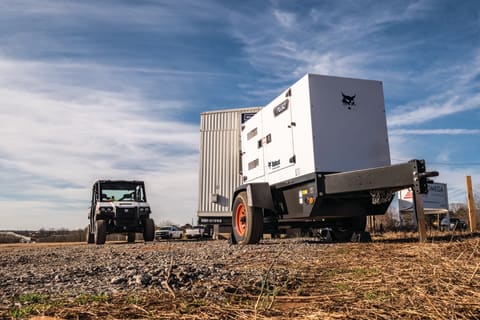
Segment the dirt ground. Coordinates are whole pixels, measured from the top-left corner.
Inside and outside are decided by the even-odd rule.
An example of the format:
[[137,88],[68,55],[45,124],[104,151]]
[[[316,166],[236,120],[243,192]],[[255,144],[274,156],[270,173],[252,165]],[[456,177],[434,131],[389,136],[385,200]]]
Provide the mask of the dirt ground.
[[[162,258],[164,271],[158,283],[151,281],[147,285],[117,286],[109,279],[99,284],[97,293],[75,291],[70,295],[62,294],[55,290],[44,290],[45,282],[37,281],[37,287],[28,286],[25,290],[6,294],[7,286],[0,284],[0,291],[4,289],[4,303],[0,307],[0,319],[29,318],[41,316],[59,319],[458,319],[480,319],[480,236],[476,235],[453,236],[449,234],[433,237],[426,243],[416,243],[415,234],[374,235],[372,243],[323,243],[310,239],[269,240],[252,246],[233,246],[224,241],[154,243],[153,245],[108,243],[94,253],[108,257],[110,252],[132,255],[132,264],[141,257],[150,265]],[[14,264],[45,252],[52,257],[51,250],[66,250],[57,260],[68,256],[70,247],[78,261],[82,261],[81,254],[92,246],[77,243],[64,245],[52,244],[0,245],[0,255],[4,257],[0,265],[4,277]],[[40,262],[32,261],[31,269],[43,270]],[[196,274],[188,278],[188,270]],[[64,281],[63,285],[68,289],[69,283]],[[59,266],[66,262],[58,261]]]

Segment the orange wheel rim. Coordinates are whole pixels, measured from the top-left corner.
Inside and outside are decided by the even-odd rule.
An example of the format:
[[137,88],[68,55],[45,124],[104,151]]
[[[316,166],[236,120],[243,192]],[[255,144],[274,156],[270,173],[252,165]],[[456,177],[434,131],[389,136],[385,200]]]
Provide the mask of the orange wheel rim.
[[237,207],[235,212],[236,226],[236,230],[238,234],[238,235],[243,236],[245,232],[247,226],[246,215],[246,209],[243,203],[240,203]]

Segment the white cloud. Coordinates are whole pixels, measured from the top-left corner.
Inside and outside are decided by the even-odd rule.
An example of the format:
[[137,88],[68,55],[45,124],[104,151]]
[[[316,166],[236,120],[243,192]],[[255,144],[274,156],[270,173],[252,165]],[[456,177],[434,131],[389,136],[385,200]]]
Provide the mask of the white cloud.
[[423,73],[417,81],[425,86],[427,85],[436,89],[432,91],[432,94],[424,99],[410,102],[406,105],[396,107],[388,117],[388,123],[390,127],[396,127],[407,126],[424,123],[437,119],[458,113],[474,110],[480,110],[480,93],[477,79],[480,75],[480,49],[476,49],[472,54],[474,59],[466,65],[464,63],[447,67],[437,66],[433,69]]
[[[0,205],[2,208],[2,213],[0,216],[2,219],[2,230],[36,230],[42,228],[48,229],[56,227],[60,228],[62,227],[69,226],[73,229],[82,227],[87,224],[85,223],[87,215],[87,208],[85,207],[80,209],[84,209],[77,213],[77,218],[72,215],[63,215],[62,212],[58,212],[59,206],[55,206],[54,204],[44,201],[30,201],[24,200],[20,201],[12,200],[0,200]],[[77,220],[76,223],[72,223],[73,220]],[[80,221],[82,217],[84,221]]]
[[414,159],[426,159],[427,171],[439,171],[439,176],[433,179],[436,181],[447,183],[449,202],[461,202],[465,203],[466,199],[465,176],[470,175],[474,181],[480,182],[480,168],[477,163],[456,163],[450,159],[453,155],[448,148],[439,148],[435,151],[428,149],[429,143],[420,138],[414,137],[408,134],[396,134],[396,130],[392,130],[389,135],[390,149],[392,163],[402,163]]
[[87,21],[100,22],[109,25],[121,25],[128,24],[134,27],[139,27],[162,31],[175,25],[175,32],[188,33],[196,33],[200,31],[196,24],[212,19],[212,14],[218,18],[222,16],[219,11],[222,7],[207,1],[198,2],[185,0],[180,2],[168,1],[135,3],[125,2],[115,2],[113,7],[109,2],[88,1],[68,2],[60,2],[52,0],[44,0],[40,6],[36,0],[7,0],[0,3],[0,15],[21,17],[22,18],[39,17],[57,20],[52,22],[58,22],[66,25],[79,27]]
[[284,27],[288,28],[294,25],[296,19],[295,14],[276,9],[274,9],[273,12],[274,17],[275,17],[279,24],[283,26]]
[[[145,179],[148,186],[155,218],[160,219],[175,212],[171,220],[182,222],[189,222],[196,209],[191,201],[178,201],[174,204],[171,200],[181,193],[189,195],[189,199],[195,199],[197,175],[196,167],[198,148],[198,127],[174,119],[153,117],[150,109],[153,101],[141,100],[136,93],[95,91],[91,89],[60,84],[64,75],[49,72],[46,64],[28,63],[1,60],[0,71],[16,69],[16,73],[4,73],[0,80],[5,85],[0,90],[0,135],[0,174],[11,182],[0,186],[0,194],[10,196],[0,200],[8,209],[8,214],[2,213],[2,228],[18,227],[18,217],[28,215],[41,227],[61,227],[76,228],[86,224],[86,208],[89,202],[91,185],[97,179]],[[183,107],[183,101],[154,101],[159,111]],[[31,89],[24,84],[33,73]]]
[[[280,92],[287,85],[295,81],[306,73],[317,73],[329,75],[364,78],[386,81],[392,87],[408,88],[411,84],[410,78],[402,71],[371,66],[377,64],[388,66],[396,64],[398,60],[405,61],[409,54],[410,49],[422,43],[420,39],[411,39],[407,42],[401,41],[392,41],[391,37],[382,32],[393,25],[411,22],[423,17],[436,5],[430,1],[418,1],[410,4],[375,3],[374,5],[352,2],[340,2],[319,4],[304,13],[286,9],[281,3],[273,2],[267,10],[247,11],[237,10],[233,11],[225,10],[224,14],[228,17],[229,33],[241,42],[247,61],[257,70],[264,74],[258,82],[262,85],[277,86],[276,92]],[[251,93],[256,96],[256,90],[254,86]]]
[[480,129],[395,129],[389,131],[390,135],[480,135]]
[[[468,175],[472,177],[472,181],[475,187],[480,187],[480,169],[477,167],[470,167],[468,166],[460,168],[454,168],[446,166],[437,166],[436,169],[440,172],[440,176],[436,180],[440,182],[447,181],[448,195],[450,203],[467,203],[466,190],[466,176]],[[477,192],[479,190],[473,190]]]

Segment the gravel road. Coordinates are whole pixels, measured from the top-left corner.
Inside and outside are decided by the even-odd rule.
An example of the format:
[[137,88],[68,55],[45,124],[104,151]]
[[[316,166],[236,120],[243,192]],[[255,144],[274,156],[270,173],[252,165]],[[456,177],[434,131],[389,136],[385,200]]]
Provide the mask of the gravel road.
[[[113,241],[101,246],[81,244],[54,244],[0,245],[0,319],[33,315],[54,315],[61,318],[109,319],[124,318],[142,318],[191,319],[260,318],[291,319],[319,318],[352,319],[391,318],[414,319],[480,319],[480,237],[468,237],[421,244],[413,242],[383,240],[370,243],[320,243],[306,239],[288,239],[264,241],[257,245],[241,246],[231,245],[226,241],[180,241],[127,244]],[[22,295],[39,294],[44,302],[22,300]],[[98,302],[78,298],[97,294],[108,297]]]
[[[173,241],[169,242],[137,243],[133,244],[119,243],[108,243],[102,246],[78,244],[50,245],[35,244],[19,246],[0,246],[0,301],[5,304],[11,303],[14,297],[27,293],[34,293],[72,297],[82,294],[92,294],[101,293],[114,294],[123,290],[146,288],[160,288],[177,291],[193,291],[201,295],[219,294],[224,290],[235,290],[236,281],[232,281],[232,288],[223,285],[233,279],[242,278],[240,282],[247,286],[254,286],[261,282],[264,270],[260,267],[269,261],[260,259],[287,249],[284,244],[280,246],[268,245],[243,247],[231,245],[225,241],[212,241],[190,242]],[[295,252],[301,252],[310,244],[303,242],[289,241],[288,246],[296,248],[291,251],[293,257]],[[257,266],[250,268],[252,259],[257,260]],[[221,285],[222,291],[214,290]]]

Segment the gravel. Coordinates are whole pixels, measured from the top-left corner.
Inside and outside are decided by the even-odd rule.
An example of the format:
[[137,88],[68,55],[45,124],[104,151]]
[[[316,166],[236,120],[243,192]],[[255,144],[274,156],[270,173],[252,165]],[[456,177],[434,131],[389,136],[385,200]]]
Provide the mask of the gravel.
[[[128,244],[114,241],[101,246],[81,244],[32,244],[0,246],[0,318],[23,312],[33,315],[54,315],[60,318],[71,318],[102,319],[108,311],[109,318],[188,319],[194,316],[200,319],[251,318],[305,319],[308,315],[314,318],[366,319],[378,318],[429,319],[480,319],[480,236],[433,240],[429,243],[406,242],[401,239],[378,239],[371,243],[321,243],[305,239],[287,239],[263,241],[259,244],[246,246],[231,245],[225,241],[178,241]],[[35,299],[45,299],[48,303],[37,305]]]
[[[28,293],[45,294],[51,296],[74,297],[83,294],[113,294],[123,290],[133,290],[153,288],[167,289],[166,282],[175,291],[195,291],[199,296],[212,295],[211,291],[222,287],[225,282],[231,281],[232,285],[225,290],[243,290],[231,279],[237,279],[248,290],[254,289],[261,283],[262,275],[265,271],[257,261],[257,266],[251,266],[250,261],[254,258],[271,256],[290,247],[294,246],[291,252],[301,252],[308,243],[296,241],[285,242],[279,246],[254,246],[246,247],[229,245],[227,241],[205,241],[203,242],[163,242],[127,244],[123,243],[108,243],[102,246],[78,244],[52,245],[33,244],[26,246],[0,248],[0,277],[1,281],[0,302],[8,304],[16,297]],[[288,275],[288,270],[284,269],[283,273]]]

